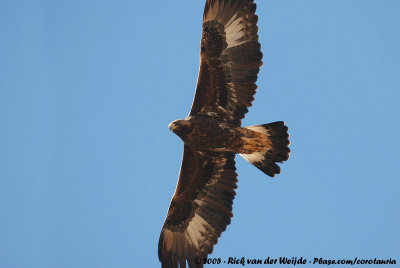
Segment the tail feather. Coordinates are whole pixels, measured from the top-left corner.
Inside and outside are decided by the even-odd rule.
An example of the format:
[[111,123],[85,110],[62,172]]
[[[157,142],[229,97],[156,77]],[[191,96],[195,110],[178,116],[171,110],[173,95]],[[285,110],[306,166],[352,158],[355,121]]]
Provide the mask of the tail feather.
[[268,145],[261,147],[265,150],[263,150],[249,154],[240,154],[241,156],[254,165],[266,174],[272,177],[280,173],[280,167],[276,164],[277,162],[281,163],[284,161],[288,160],[290,151],[289,147],[288,147],[290,143],[289,138],[288,129],[286,125],[282,121],[278,121],[273,123],[261,125],[247,127],[245,128],[265,135],[268,137]]

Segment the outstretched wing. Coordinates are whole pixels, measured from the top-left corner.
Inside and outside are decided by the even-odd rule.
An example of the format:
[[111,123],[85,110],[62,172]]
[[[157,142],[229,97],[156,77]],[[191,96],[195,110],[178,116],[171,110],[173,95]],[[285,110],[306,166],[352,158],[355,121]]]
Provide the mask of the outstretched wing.
[[260,50],[260,43],[258,42],[256,5],[252,0],[207,0],[205,7],[203,21],[203,28],[201,44],[201,62],[196,91],[190,115],[213,112],[236,125],[240,125],[252,101],[257,87],[256,82],[259,68],[262,64],[262,54]]
[[159,259],[163,268],[182,267],[186,267],[187,262],[190,268],[195,267],[202,267],[203,259],[212,252],[213,248],[221,234],[230,222],[232,215],[232,205],[235,193],[237,178],[234,157],[234,153],[214,153],[200,154],[195,152],[189,147],[185,145],[181,169],[177,187],[173,196],[165,222],[160,235],[158,250]]

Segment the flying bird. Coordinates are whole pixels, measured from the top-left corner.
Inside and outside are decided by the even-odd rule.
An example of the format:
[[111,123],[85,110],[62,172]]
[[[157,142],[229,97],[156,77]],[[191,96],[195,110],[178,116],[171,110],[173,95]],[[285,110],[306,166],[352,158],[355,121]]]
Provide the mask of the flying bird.
[[169,126],[170,130],[179,136],[184,142],[183,158],[177,186],[174,194],[159,238],[158,255],[163,268],[182,267],[203,267],[203,260],[211,253],[221,234],[231,222],[233,201],[235,194],[237,179],[235,164],[235,155],[239,154],[267,175],[273,177],[280,172],[280,168],[276,163],[281,163],[289,158],[289,140],[288,129],[282,121],[257,126],[241,127],[241,122],[251,105],[257,87],[256,82],[259,69],[262,64],[262,56],[258,35],[256,4],[251,0],[207,0],[204,8],[200,57],[200,67],[195,95],[191,110],[186,119],[173,121]]

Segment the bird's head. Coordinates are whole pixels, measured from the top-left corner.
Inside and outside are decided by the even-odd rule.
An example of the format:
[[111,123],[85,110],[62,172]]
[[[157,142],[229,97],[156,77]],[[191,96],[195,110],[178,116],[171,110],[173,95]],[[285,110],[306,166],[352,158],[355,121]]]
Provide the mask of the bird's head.
[[190,123],[189,121],[184,119],[185,120],[176,120],[169,124],[169,129],[177,135],[182,138],[187,134],[190,132]]

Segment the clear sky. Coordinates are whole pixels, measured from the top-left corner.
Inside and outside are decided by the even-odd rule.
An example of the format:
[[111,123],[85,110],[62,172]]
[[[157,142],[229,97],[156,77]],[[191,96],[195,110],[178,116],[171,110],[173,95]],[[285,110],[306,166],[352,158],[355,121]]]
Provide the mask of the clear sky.
[[[178,177],[183,146],[181,140],[168,130],[168,123],[187,116],[191,105],[198,73],[202,14],[205,0],[188,1],[82,0],[46,1],[2,0],[0,7],[0,268],[48,268],[159,267],[157,248],[159,235]],[[396,258],[400,264],[400,178],[399,174],[400,90],[400,2],[396,0],[296,1],[258,0],[259,32],[264,64],[259,75],[256,99],[243,124],[252,125],[284,120],[290,129],[292,157],[282,166],[282,174],[272,180],[238,156],[237,163],[239,183],[234,204],[234,218],[220,239],[211,257],[277,258],[281,257],[328,258]]]

